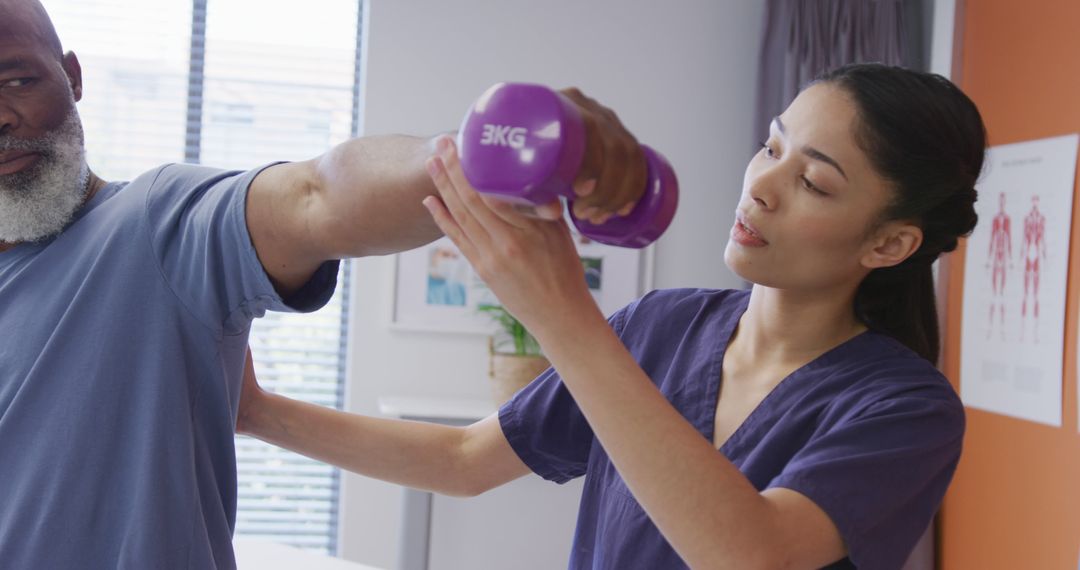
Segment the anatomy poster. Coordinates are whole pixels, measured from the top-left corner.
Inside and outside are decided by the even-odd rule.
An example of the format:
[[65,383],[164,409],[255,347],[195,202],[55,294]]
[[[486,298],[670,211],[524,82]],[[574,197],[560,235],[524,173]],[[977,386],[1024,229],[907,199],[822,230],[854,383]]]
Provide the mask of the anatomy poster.
[[978,186],[978,225],[967,244],[964,279],[960,396],[969,406],[1049,425],[1061,426],[1065,307],[1071,218],[1078,135],[1060,137],[994,147],[988,152],[986,169]]

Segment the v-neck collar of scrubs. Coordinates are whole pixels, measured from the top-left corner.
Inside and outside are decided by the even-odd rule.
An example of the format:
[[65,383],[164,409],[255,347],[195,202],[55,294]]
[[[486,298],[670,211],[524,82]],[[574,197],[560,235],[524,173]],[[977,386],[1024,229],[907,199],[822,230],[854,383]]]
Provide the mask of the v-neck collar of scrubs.
[[[759,433],[757,427],[763,423],[778,406],[774,403],[784,401],[787,393],[799,386],[797,379],[840,358],[870,336],[870,331],[866,330],[836,345],[790,373],[768,392],[718,449],[726,457],[736,463],[742,450],[744,441],[748,434]],[[723,323],[719,336],[721,343],[717,348],[714,359],[709,368],[708,381],[703,382],[706,414],[703,419],[702,432],[711,443],[715,438],[715,422],[720,390],[723,381],[722,368],[724,358],[738,324],[748,307],[750,294],[748,290],[740,301],[739,306],[728,315],[728,320]],[[754,442],[749,442],[752,448]]]

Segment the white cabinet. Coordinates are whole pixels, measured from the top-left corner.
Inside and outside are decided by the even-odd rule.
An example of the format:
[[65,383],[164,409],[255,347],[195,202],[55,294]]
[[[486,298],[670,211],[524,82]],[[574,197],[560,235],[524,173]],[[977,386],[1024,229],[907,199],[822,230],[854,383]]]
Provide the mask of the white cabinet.
[[[530,475],[477,497],[465,499],[446,497],[412,489],[402,491],[402,512],[398,548],[398,570],[545,570],[567,567],[583,479],[560,485],[546,481],[535,475]],[[387,397],[378,399],[379,412],[387,416],[452,425],[467,425],[496,411],[487,400],[437,400]]]
[[530,475],[477,497],[464,499],[436,496],[433,500],[429,570],[546,570],[566,568],[582,489],[583,477],[560,486],[534,475]]

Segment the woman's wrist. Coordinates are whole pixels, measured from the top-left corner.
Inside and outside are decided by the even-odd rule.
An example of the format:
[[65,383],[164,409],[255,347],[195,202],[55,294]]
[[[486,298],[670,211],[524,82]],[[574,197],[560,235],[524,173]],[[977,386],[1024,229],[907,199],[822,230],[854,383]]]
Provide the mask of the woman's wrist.
[[582,341],[583,336],[588,337],[592,332],[609,328],[608,322],[599,308],[590,297],[589,302],[575,305],[566,304],[547,312],[544,316],[535,319],[535,325],[525,324],[547,354],[556,343],[569,341],[577,343]]

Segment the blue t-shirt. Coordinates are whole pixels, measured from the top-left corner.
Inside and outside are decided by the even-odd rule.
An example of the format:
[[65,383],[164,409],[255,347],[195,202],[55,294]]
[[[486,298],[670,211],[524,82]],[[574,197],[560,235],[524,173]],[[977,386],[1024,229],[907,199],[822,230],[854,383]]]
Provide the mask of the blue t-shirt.
[[17,569],[234,569],[231,540],[236,504],[234,428],[250,322],[268,310],[314,310],[327,301],[335,286],[337,262],[325,263],[302,291],[286,303],[278,296],[258,260],[246,227],[245,202],[248,186],[258,171],[239,173],[186,165],[167,165],[127,183],[108,184],[86,203],[66,230],[48,241],[20,245],[0,254],[0,435],[0,567]]
[[[849,557],[829,568],[899,569],[938,508],[959,459],[964,425],[963,405],[946,379],[929,363],[887,335],[867,331],[828,352],[784,378],[719,449],[760,490],[775,487],[790,488],[810,498],[832,518],[849,550]],[[569,566],[573,569],[674,569],[686,567],[632,495],[596,439],[578,407],[554,370],[548,370],[499,410],[502,429],[515,452],[538,475],[560,483],[587,474]],[[747,291],[669,290],[651,293],[612,316],[611,323],[625,345],[666,398],[708,441],[712,442],[724,351],[750,299]]]

